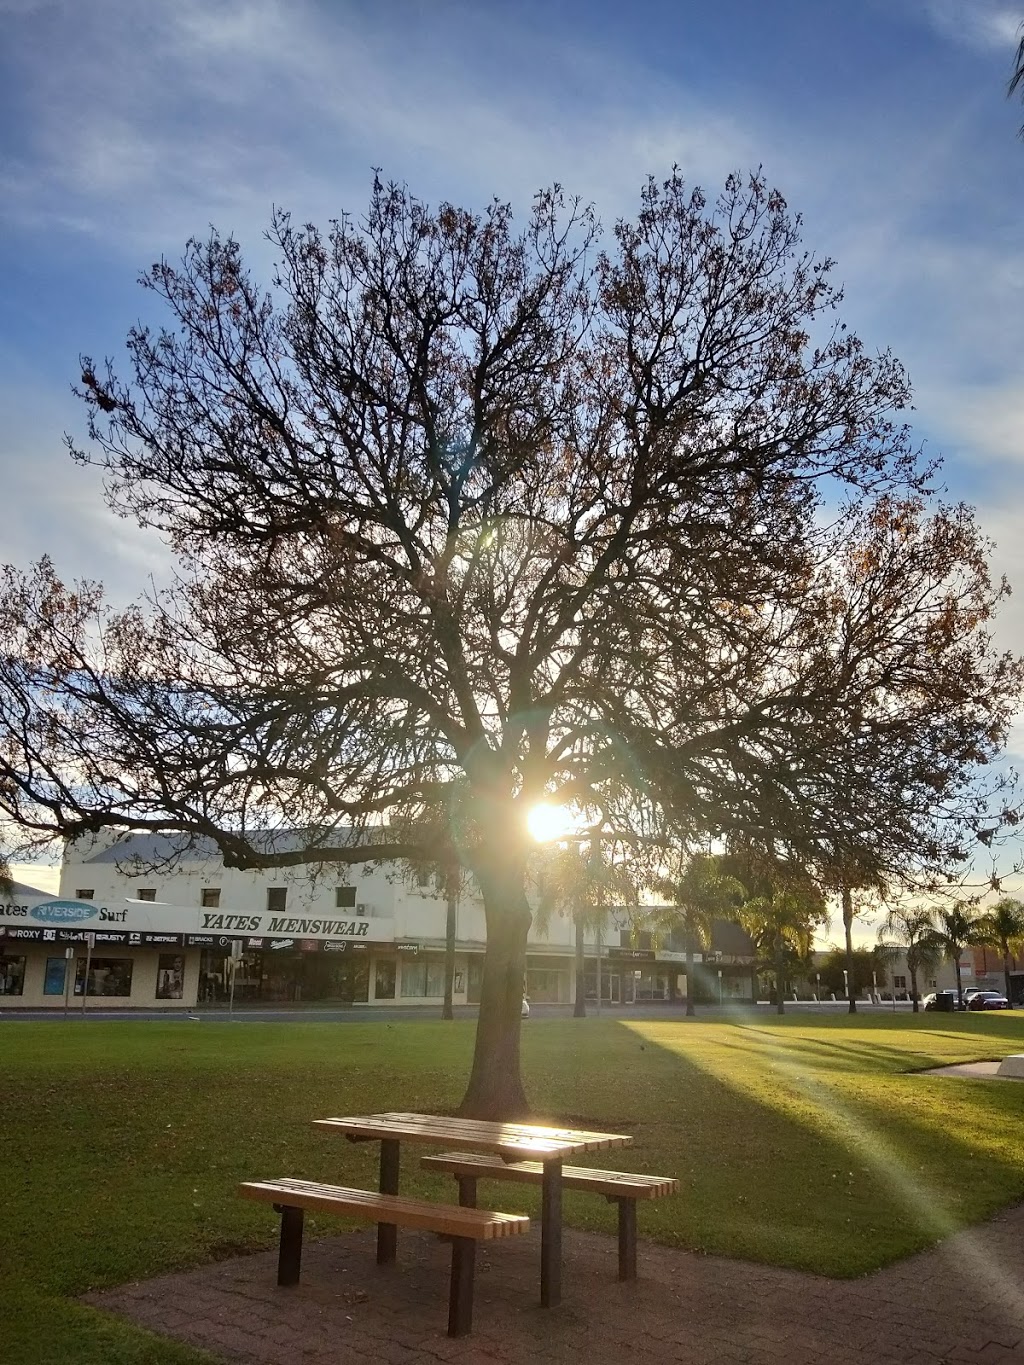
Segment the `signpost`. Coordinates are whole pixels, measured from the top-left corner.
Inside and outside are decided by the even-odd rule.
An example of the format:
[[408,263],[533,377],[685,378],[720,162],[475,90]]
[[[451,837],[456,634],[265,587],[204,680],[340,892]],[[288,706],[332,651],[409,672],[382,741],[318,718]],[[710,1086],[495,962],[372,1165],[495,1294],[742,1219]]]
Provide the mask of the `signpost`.
[[86,957],[82,1001],[82,1016],[84,1020],[86,1013],[86,1003],[88,996],[92,952],[96,939],[95,933],[90,931],[85,933],[86,951]]
[[64,993],[64,1002],[63,1017],[66,1023],[68,1016],[70,990],[73,971],[72,964],[74,956],[74,947],[68,946],[65,950],[65,970]]

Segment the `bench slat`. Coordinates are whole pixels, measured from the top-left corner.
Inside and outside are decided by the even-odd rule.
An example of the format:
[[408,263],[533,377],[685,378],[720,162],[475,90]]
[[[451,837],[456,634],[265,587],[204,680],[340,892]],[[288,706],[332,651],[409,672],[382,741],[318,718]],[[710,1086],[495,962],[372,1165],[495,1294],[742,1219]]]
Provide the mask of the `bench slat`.
[[243,1182],[238,1191],[245,1197],[263,1202],[338,1214],[359,1220],[431,1231],[442,1235],[480,1240],[491,1240],[520,1234],[528,1230],[529,1218],[522,1215],[436,1204],[428,1201],[299,1179],[282,1178],[271,1181]]
[[[601,1170],[569,1166],[562,1166],[562,1181],[565,1188],[601,1193],[609,1197],[656,1198],[677,1194],[679,1189],[678,1180],[636,1173]],[[543,1177],[543,1163],[532,1161],[507,1163],[482,1155],[455,1152],[422,1157],[420,1165],[425,1168],[446,1171],[450,1174],[540,1184]]]

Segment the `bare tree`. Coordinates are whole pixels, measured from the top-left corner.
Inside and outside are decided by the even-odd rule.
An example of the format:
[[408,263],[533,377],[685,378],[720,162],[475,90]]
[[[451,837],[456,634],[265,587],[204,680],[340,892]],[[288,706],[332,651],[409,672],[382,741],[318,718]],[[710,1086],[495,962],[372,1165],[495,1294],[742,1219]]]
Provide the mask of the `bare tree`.
[[[497,1118],[528,1111],[520,1070],[520,1010],[528,926],[526,813],[540,799],[574,805],[585,823],[667,867],[678,840],[741,840],[798,863],[939,876],[1000,825],[1001,779],[978,781],[1001,748],[1021,681],[1017,663],[992,651],[988,630],[1004,588],[988,578],[985,546],[967,509],[933,505],[901,414],[910,399],[905,373],[889,353],[870,354],[838,319],[829,263],[801,251],[798,221],[759,175],[731,179],[713,204],[677,175],[645,185],[636,219],[619,222],[604,252],[592,213],[553,190],[538,195],[521,231],[501,202],[479,214],[445,204],[433,212],[403,188],[376,181],[365,220],[342,217],[326,236],[279,213],[270,232],[281,261],[269,294],[251,281],[234,240],[190,242],[180,266],[161,261],[143,280],[171,325],[129,334],[130,381],[85,358],[79,391],[89,407],[91,443],[74,456],[104,468],[111,508],[166,537],[181,562],[176,583],[126,611],[109,610],[97,585],[65,585],[47,560],[27,574],[7,569],[0,590],[0,810],[33,838],[148,829],[213,840],[231,867],[431,860],[448,842],[483,894],[488,942],[475,1054],[463,1111]],[[468,812],[451,831],[452,787],[467,793]]]

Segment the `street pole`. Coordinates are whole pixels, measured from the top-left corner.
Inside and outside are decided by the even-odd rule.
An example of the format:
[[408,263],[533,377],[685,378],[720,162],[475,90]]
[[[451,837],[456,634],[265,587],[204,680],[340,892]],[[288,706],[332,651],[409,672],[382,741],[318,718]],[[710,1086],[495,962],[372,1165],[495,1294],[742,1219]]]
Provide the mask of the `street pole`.
[[68,1018],[70,990],[73,972],[72,965],[75,949],[69,945],[65,950],[65,979],[63,1016],[65,1023]]
[[718,974],[719,1000],[719,1005],[722,1006],[723,1002],[723,973],[722,969],[718,969],[717,976]]
[[458,872],[453,864],[447,864],[446,869],[446,890],[447,896],[445,950],[445,976],[442,1018],[446,1020],[453,1020],[453,1003],[455,963],[455,949],[457,933],[457,915],[459,884]]
[[602,928],[600,922],[598,922],[596,933],[596,941],[597,963],[596,971],[597,987],[597,992],[596,1013],[600,1015],[602,1002],[601,998],[602,992],[602,965],[601,961],[602,945]]
[[91,955],[95,940],[95,934],[92,932],[86,932],[86,955],[85,972],[83,984],[82,1007],[82,1017],[85,1018],[86,1012],[86,1003],[88,995],[89,985],[89,979],[91,967]]

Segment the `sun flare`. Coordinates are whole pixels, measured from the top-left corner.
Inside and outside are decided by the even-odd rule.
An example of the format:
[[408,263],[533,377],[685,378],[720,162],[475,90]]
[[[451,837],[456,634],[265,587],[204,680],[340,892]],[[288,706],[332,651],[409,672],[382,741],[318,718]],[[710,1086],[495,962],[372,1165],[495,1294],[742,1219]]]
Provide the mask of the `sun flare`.
[[531,808],[527,817],[527,826],[533,839],[541,843],[559,839],[572,832],[573,822],[570,812],[564,807],[545,803],[540,803]]

